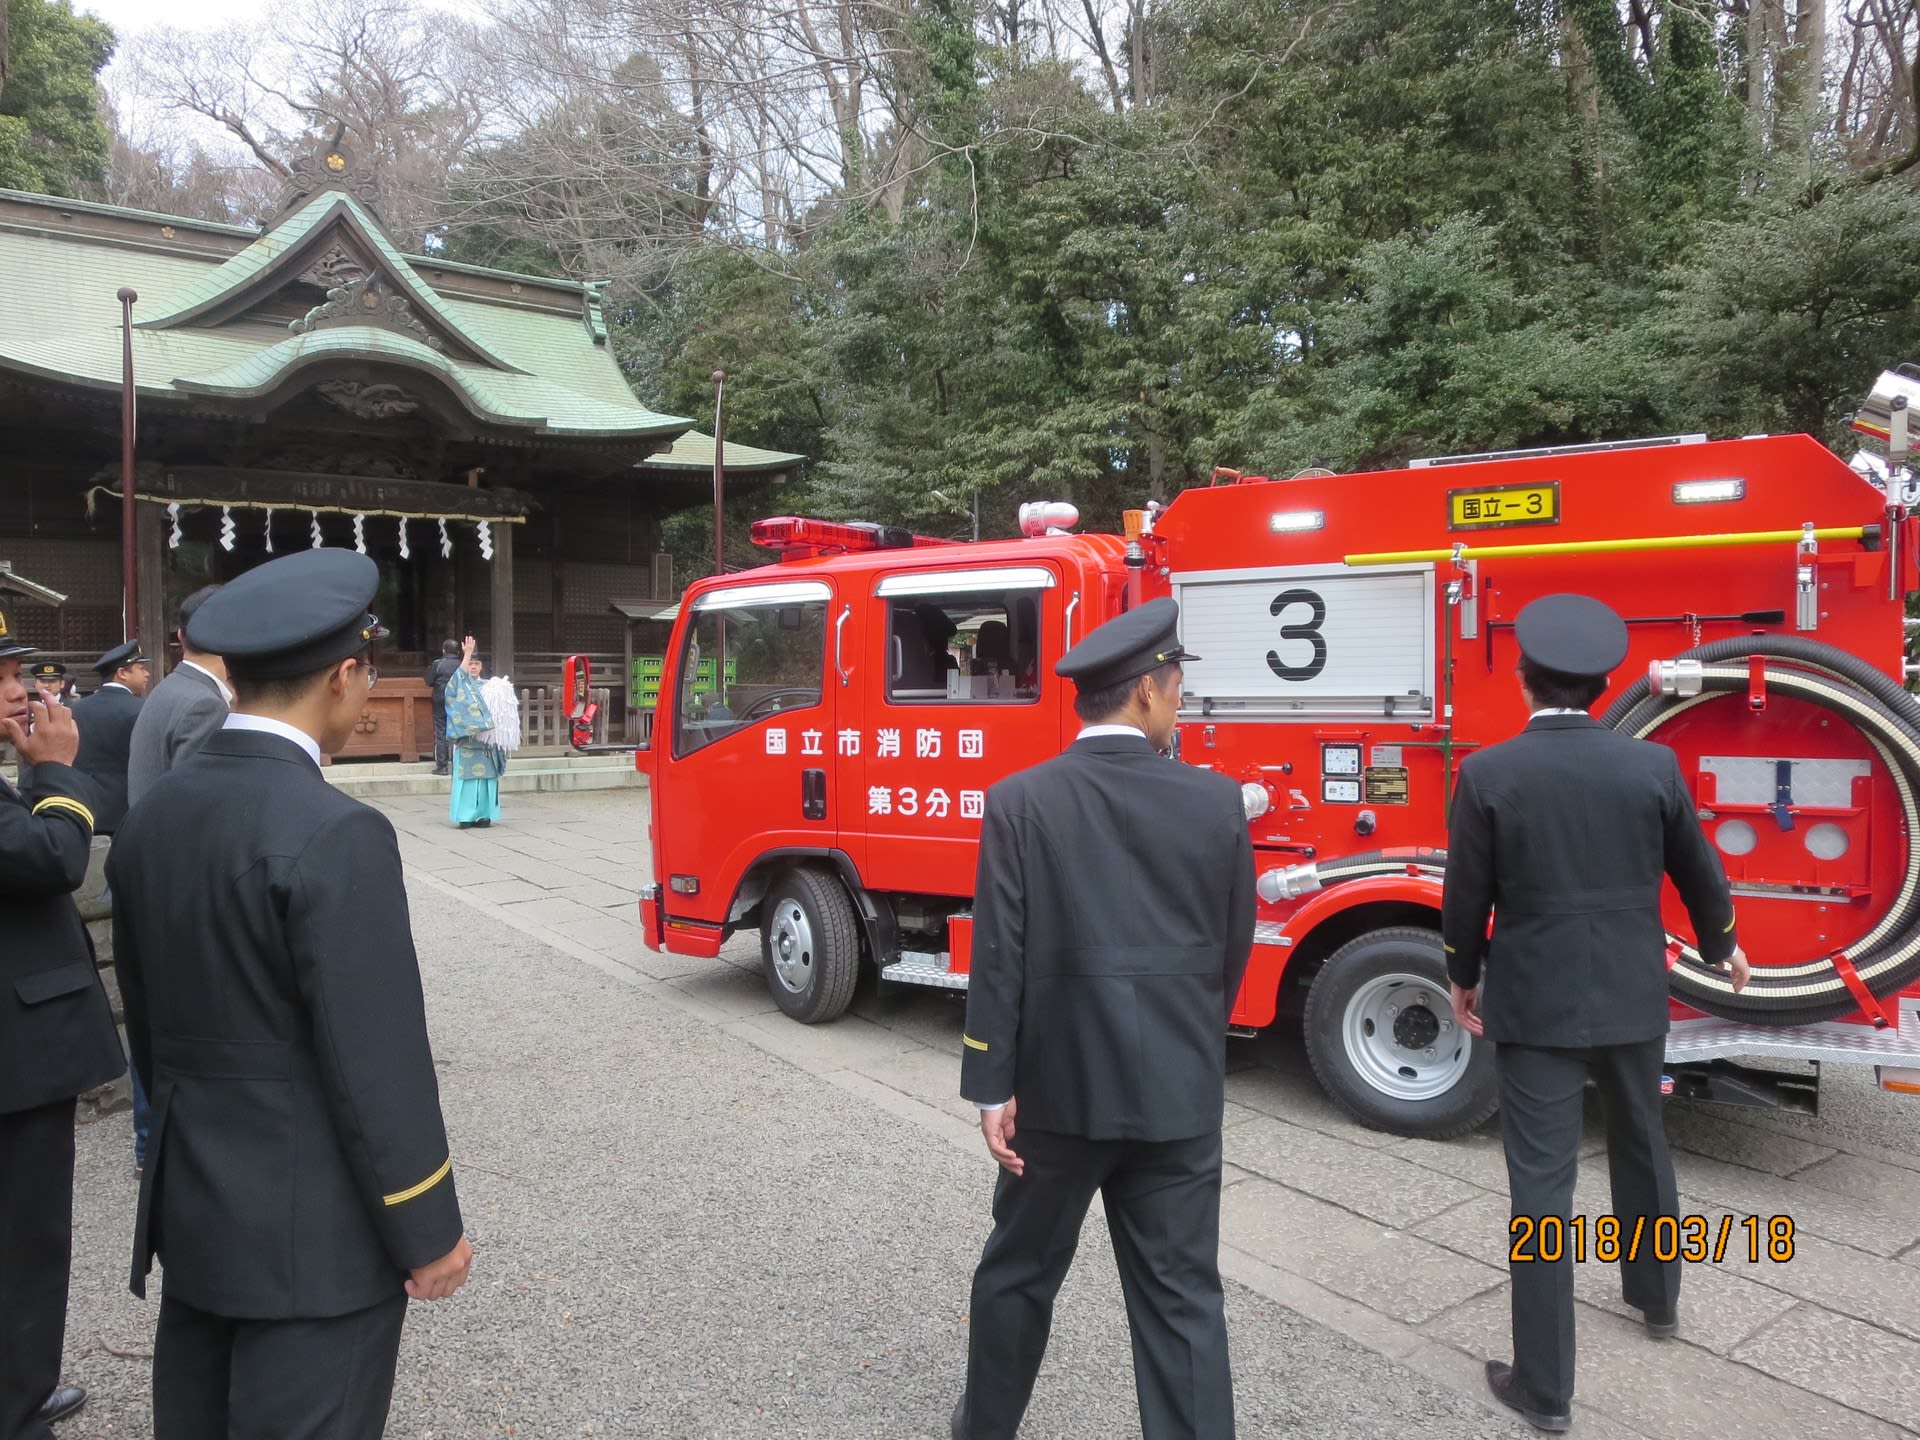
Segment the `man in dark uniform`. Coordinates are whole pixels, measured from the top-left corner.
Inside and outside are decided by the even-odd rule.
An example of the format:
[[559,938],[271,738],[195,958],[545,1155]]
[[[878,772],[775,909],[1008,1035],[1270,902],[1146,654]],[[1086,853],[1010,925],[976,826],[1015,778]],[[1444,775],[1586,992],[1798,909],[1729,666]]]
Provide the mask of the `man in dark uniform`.
[[43,703],[66,703],[66,691],[69,684],[67,667],[62,664],[52,661],[34,662],[26,674],[37,691],[37,698]]
[[[229,712],[230,691],[226,685],[223,659],[195,650],[185,638],[186,628],[197,609],[221,587],[216,584],[199,588],[180,605],[175,636],[181,647],[182,661],[145,695],[130,736],[126,794],[131,808],[161,775],[220,731]],[[135,1169],[144,1168],[151,1127],[150,1105],[136,1069],[131,1079]]]
[[[65,665],[50,661],[36,661],[20,672],[29,692],[29,699],[38,699],[41,703],[67,706],[71,683]],[[24,792],[31,792],[34,784],[32,765],[22,760],[18,767],[18,788]]]
[[1223,776],[1162,758],[1173,737],[1182,679],[1177,604],[1161,598],[1096,629],[1054,667],[1077,684],[1076,712],[1086,727],[1064,755],[1002,781],[988,793],[979,857],[961,1091],[978,1105],[989,1151],[1000,1164],[990,1235],[972,1286],[967,1387],[951,1419],[955,1440],[1011,1440],[1027,1406],[1050,1332],[1052,1309],[1094,1192],[1102,1193],[1127,1305],[1145,1440],[1214,1440],[1234,1434],[1233,1395],[1217,1255],[1226,1028],[1251,948],[1256,903],[1251,845],[1238,787]]
[[[1656,1217],[1677,1215],[1676,1184],[1662,1126],[1661,1075],[1669,1023],[1666,936],[1660,909],[1662,876],[1671,877],[1690,916],[1703,960],[1731,966],[1735,990],[1748,979],[1725,873],[1700,826],[1685,778],[1672,750],[1604,728],[1587,713],[1628,651],[1626,624],[1599,600],[1555,594],[1530,603],[1516,618],[1520,683],[1533,718],[1520,736],[1469,756],[1462,764],[1451,813],[1442,923],[1455,1012],[1464,1028],[1495,1043],[1513,1217],[1570,1219],[1586,1081],[1595,1081],[1605,1109],[1613,1214],[1621,1226],[1623,1293],[1655,1338],[1678,1333],[1679,1263],[1656,1260],[1652,1237]],[[1487,1379],[1496,1396],[1542,1430],[1567,1430],[1575,1375],[1573,1274],[1565,1245],[1560,1261],[1511,1264],[1514,1364],[1488,1362]],[[1629,1255],[1628,1242],[1645,1217],[1640,1245]]]
[[154,1254],[166,1267],[154,1367],[155,1440],[221,1440],[228,1436],[374,1440],[385,1428],[407,1299],[443,1299],[465,1282],[473,1251],[462,1234],[395,834],[386,818],[325,782],[319,759],[350,739],[375,675],[369,648],[384,632],[366,609],[379,581],[374,560],[324,548],[286,556],[244,574],[206,602],[188,624],[193,647],[225,657],[236,699],[222,732],[152,785],[109,856],[117,952],[134,1061],[153,1100],[152,1140],[136,1218],[132,1288],[140,1295]]
[[91,667],[104,678],[98,689],[72,706],[82,741],[76,767],[93,779],[101,795],[102,808],[97,818],[97,833],[110,835],[116,832],[128,809],[128,771],[132,732],[150,681],[150,665],[136,641],[130,641],[103,654]]
[[13,639],[4,613],[0,613],[0,734],[37,773],[34,801],[0,778],[0,1440],[51,1440],[50,1423],[84,1404],[84,1390],[59,1385],[71,1255],[75,1097],[122,1074],[126,1063],[88,937],[72,897],[86,875],[97,795],[91,782],[71,766],[80,744],[71,711],[30,698],[20,663],[35,651]]
[[451,743],[447,734],[447,716],[446,693],[451,678],[462,666],[459,645],[450,638],[443,641],[441,654],[430,666],[424,677],[430,688],[430,704],[435,736],[434,775],[450,775]]
[[181,647],[181,661],[146,696],[131,735],[128,774],[128,805],[135,804],[158,778],[220,731],[228,714],[231,699],[223,658],[196,650],[186,639],[186,630],[195,612],[222,587],[208,584],[193,593],[180,605],[176,635]]

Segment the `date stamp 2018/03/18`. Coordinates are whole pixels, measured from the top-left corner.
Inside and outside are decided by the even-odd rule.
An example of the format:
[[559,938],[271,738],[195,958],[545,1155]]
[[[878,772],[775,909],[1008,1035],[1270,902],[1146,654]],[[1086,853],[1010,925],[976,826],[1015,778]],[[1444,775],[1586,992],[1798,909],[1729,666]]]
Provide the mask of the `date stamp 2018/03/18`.
[[1515,1216],[1510,1223],[1509,1263],[1573,1261],[1611,1263],[1650,1255],[1660,1262],[1721,1263],[1729,1261],[1786,1263],[1794,1258],[1794,1223],[1790,1215],[1722,1217],[1716,1223],[1704,1214],[1681,1216],[1634,1217],[1626,1220],[1613,1216]]

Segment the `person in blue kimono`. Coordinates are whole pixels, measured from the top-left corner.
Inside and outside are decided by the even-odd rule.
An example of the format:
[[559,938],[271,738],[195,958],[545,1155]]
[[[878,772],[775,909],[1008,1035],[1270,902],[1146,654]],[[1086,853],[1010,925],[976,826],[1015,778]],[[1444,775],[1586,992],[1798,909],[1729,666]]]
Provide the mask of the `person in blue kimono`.
[[463,643],[460,668],[451,675],[446,688],[447,735],[452,747],[450,818],[459,828],[486,828],[500,818],[498,783],[506,756],[493,742],[494,721],[482,692],[482,663],[475,655],[475,637],[467,636]]

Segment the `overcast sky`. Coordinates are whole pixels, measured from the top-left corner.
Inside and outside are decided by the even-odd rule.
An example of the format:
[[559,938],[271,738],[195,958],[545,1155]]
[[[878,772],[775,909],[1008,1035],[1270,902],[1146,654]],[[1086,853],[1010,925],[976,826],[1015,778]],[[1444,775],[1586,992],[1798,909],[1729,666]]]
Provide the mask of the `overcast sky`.
[[[166,4],[159,0],[75,0],[75,11],[94,14],[111,25],[123,39],[158,25],[187,29],[204,29],[228,23],[261,19],[286,0],[190,0],[184,4]],[[434,7],[476,13],[482,8],[477,0],[428,0]]]
[[247,20],[264,14],[267,8],[266,0],[196,0],[184,5],[164,5],[152,0],[77,0],[74,9],[95,15],[113,27],[118,35],[127,37],[160,23],[180,28],[205,28],[235,20]]

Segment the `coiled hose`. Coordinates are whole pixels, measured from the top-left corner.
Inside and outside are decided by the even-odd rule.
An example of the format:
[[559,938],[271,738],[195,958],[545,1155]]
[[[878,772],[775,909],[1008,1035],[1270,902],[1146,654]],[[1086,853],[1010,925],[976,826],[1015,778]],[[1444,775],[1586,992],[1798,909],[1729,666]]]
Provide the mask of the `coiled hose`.
[[[1637,681],[1606,711],[1601,723],[1642,739],[1680,715],[1723,694],[1746,689],[1751,657],[1765,662],[1768,689],[1808,701],[1838,715],[1863,733],[1892,775],[1910,847],[1920,847],[1920,702],[1885,674],[1844,651],[1800,636],[1764,636],[1717,641],[1686,652],[1680,658],[1702,664],[1702,692],[1688,697],[1653,695],[1648,679]],[[1830,954],[1790,965],[1756,967],[1746,990],[1734,994],[1727,973],[1704,966],[1696,949],[1670,936],[1681,953],[1669,976],[1675,995],[1706,1013],[1750,1023],[1785,1026],[1830,1019],[1859,1007]],[[1894,994],[1920,971],[1920,848],[1910,848],[1908,866],[1895,900],[1869,932],[1845,951],[1860,979],[1876,997]]]

